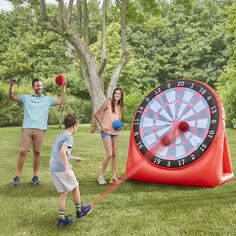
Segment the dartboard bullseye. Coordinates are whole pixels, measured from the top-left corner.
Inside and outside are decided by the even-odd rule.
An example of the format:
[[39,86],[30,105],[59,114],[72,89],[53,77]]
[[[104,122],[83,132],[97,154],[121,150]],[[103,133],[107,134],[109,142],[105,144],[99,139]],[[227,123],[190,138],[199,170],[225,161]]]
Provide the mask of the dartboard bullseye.
[[140,181],[174,184],[212,187],[230,181],[233,177],[232,169],[224,124],[223,106],[216,92],[209,86],[199,81],[188,79],[179,79],[167,83],[153,90],[142,102],[137,109],[133,122],[130,137],[129,153],[127,162],[126,173],[129,178]]
[[[206,152],[215,136],[217,130],[219,118],[218,105],[214,96],[210,90],[202,84],[195,81],[183,80],[172,81],[156,89],[149,94],[138,108],[134,121],[134,133],[136,144],[144,156],[148,156],[148,160],[157,165],[170,168],[178,168],[189,164],[195,161]],[[178,133],[176,139],[168,144],[168,133],[174,130]],[[158,148],[161,139],[164,139],[164,147]]]

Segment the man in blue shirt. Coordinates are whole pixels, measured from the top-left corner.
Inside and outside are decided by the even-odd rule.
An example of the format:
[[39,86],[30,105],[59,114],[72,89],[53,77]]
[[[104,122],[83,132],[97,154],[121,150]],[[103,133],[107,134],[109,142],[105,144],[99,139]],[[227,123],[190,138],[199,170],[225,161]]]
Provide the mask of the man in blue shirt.
[[16,175],[13,179],[12,184],[14,186],[18,186],[20,182],[20,174],[24,165],[26,154],[32,142],[33,146],[34,157],[33,168],[33,174],[32,183],[36,185],[40,183],[39,176],[39,169],[41,152],[44,135],[47,128],[48,116],[50,107],[52,106],[65,104],[66,100],[66,92],[65,85],[61,86],[61,97],[57,99],[55,97],[45,96],[42,92],[43,88],[43,84],[42,80],[38,79],[34,79],[32,82],[32,88],[34,92],[32,95],[15,95],[13,87],[16,81],[14,77],[10,81],[9,96],[10,99],[17,102],[20,102],[24,109],[24,116],[21,137],[21,146],[19,154],[17,159],[16,170]]

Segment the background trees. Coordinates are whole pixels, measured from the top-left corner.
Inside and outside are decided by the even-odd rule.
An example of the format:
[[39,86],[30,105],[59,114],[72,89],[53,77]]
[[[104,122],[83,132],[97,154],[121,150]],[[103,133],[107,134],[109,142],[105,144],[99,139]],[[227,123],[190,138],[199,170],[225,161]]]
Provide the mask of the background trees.
[[[107,59],[106,56],[106,25],[107,19],[106,15],[107,5],[107,0],[103,1],[100,13],[101,15],[101,35],[102,39],[101,62],[97,62],[90,48],[91,41],[90,40],[90,17],[91,13],[88,4],[88,0],[77,0],[74,7],[74,0],[67,1],[59,0],[57,5],[52,15],[44,0],[41,0],[36,3],[29,1],[31,7],[35,10],[38,22],[44,29],[54,32],[59,35],[69,43],[75,60],[77,60],[81,67],[86,87],[90,95],[94,112],[100,107],[105,100],[105,97],[111,97],[113,91],[117,84],[119,76],[130,57],[127,46],[126,37],[126,18],[127,0],[123,0],[119,3],[114,3],[120,10],[120,38],[121,43],[120,58],[116,65],[111,77],[107,88],[106,89],[103,82],[105,77]],[[106,92],[103,92],[105,88]]]
[[227,63],[223,70],[218,79],[218,84],[217,89],[222,99],[225,108],[226,118],[226,122],[227,126],[231,127],[235,127],[236,125],[236,69],[236,27],[235,29],[236,21],[236,1],[231,6],[227,7],[224,12],[227,16],[226,21],[222,23],[221,28],[222,31],[225,35],[226,47],[225,51],[225,55],[227,58]]
[[49,78],[62,70],[67,70],[67,67],[71,60],[68,56],[68,50],[64,40],[56,34],[42,30],[37,24],[34,14],[30,8],[26,7],[27,8],[17,8],[11,12],[1,12],[0,17],[1,34],[0,41],[0,57],[1,63],[0,70],[0,74],[3,78],[11,74],[16,74],[21,79],[31,80],[32,77],[42,77],[46,79]]
[[[7,97],[7,77],[11,74],[17,74],[20,80],[17,88],[21,93],[33,77],[40,77],[44,80],[46,93],[55,94],[59,92],[53,81],[56,74],[62,73],[68,76],[68,84],[67,88],[70,98],[64,112],[71,112],[73,107],[75,113],[80,114],[82,121],[87,123],[91,119],[92,107],[96,108],[112,90],[112,86],[121,86],[125,92],[126,112],[124,118],[126,122],[130,123],[140,100],[147,92],[164,82],[182,77],[189,77],[207,83],[217,90],[222,97],[227,116],[227,125],[232,127],[235,123],[236,109],[234,95],[236,47],[235,34],[236,4],[234,0],[208,0],[170,1],[160,0],[156,1],[130,0],[126,2],[126,24],[123,23],[126,28],[123,32],[123,50],[121,41],[122,30],[121,17],[122,1],[104,1],[91,0],[83,4],[79,0],[70,13],[68,4],[64,9],[77,21],[66,22],[68,15],[62,19],[63,32],[59,32],[60,36],[39,26],[37,20],[37,15],[40,11],[36,2],[30,1],[33,5],[21,5],[17,3],[26,1],[12,1],[17,5],[12,12],[0,12],[0,54],[1,100],[1,112],[13,104],[9,102],[3,102]],[[73,42],[71,31],[68,35],[68,30],[79,32],[80,41],[89,58],[84,61],[80,54],[73,49],[77,47]],[[47,16],[51,18],[58,17],[52,23],[58,26],[59,22],[58,13],[62,13],[61,6],[55,5],[47,5]],[[58,122],[60,112],[55,108],[50,115],[50,122],[54,123]],[[20,111],[16,114],[9,112],[19,117],[17,122],[12,119],[4,119],[3,125],[16,124],[20,123]],[[126,61],[116,74],[119,64],[122,60],[122,54]],[[89,60],[93,61],[89,70],[87,66]],[[78,15],[78,3],[80,3],[81,10]],[[126,59],[124,52],[129,52]],[[86,10],[90,17],[85,16]],[[111,80],[116,81],[112,85]]]
[[203,2],[198,0],[190,9],[185,7],[185,5],[177,3],[166,5],[161,9],[162,11],[159,15],[150,17],[143,25],[134,25],[132,29],[129,42],[133,47],[138,58],[137,62],[141,68],[139,76],[142,81],[142,87],[157,80],[160,84],[177,78],[186,77],[196,79],[207,83],[214,87],[221,72],[223,67],[226,63],[226,59],[224,52],[226,45],[224,38],[224,33],[219,29],[219,25],[224,21],[225,17],[221,12],[215,1]]

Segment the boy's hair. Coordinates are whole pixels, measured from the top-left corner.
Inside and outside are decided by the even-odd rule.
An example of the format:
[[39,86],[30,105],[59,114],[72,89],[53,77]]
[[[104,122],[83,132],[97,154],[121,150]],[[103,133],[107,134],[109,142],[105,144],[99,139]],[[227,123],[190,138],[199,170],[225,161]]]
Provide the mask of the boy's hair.
[[41,79],[36,79],[38,78],[32,80],[32,87],[34,87],[34,83],[39,81],[43,82],[42,81]]
[[79,118],[73,115],[70,114],[68,115],[64,118],[64,124],[66,129],[72,127],[76,124],[78,124],[79,119],[77,119]]

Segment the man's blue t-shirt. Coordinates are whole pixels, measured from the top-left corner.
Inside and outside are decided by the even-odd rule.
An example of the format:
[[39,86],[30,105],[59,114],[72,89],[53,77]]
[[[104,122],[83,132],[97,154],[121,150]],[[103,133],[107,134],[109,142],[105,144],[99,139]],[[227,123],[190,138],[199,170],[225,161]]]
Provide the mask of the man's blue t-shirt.
[[[65,169],[64,165],[60,156],[60,150],[63,144],[65,144],[68,148],[66,153],[67,159],[68,160],[70,159],[73,143],[73,138],[71,134],[66,131],[64,131],[58,135],[54,143],[52,150],[50,162],[49,167],[50,171],[57,172],[64,172],[65,170]],[[71,168],[71,165],[68,166]]]
[[50,107],[54,104],[56,98],[42,95],[41,96],[29,95],[19,95],[20,101],[22,104],[24,108],[23,128],[33,128],[38,129],[47,130],[48,116]]

